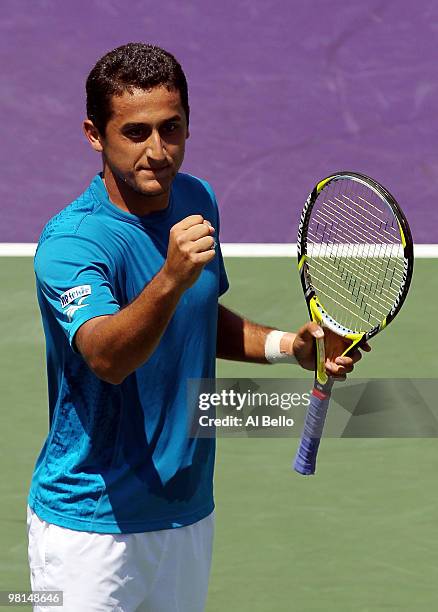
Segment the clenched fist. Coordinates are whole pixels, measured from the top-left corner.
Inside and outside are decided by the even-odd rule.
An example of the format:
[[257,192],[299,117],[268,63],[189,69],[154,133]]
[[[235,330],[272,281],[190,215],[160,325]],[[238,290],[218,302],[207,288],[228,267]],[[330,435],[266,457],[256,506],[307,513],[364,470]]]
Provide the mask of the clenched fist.
[[177,284],[185,290],[195,283],[205,265],[215,257],[215,242],[213,235],[215,231],[211,224],[200,215],[191,215],[173,226],[170,231],[167,255],[163,270]]

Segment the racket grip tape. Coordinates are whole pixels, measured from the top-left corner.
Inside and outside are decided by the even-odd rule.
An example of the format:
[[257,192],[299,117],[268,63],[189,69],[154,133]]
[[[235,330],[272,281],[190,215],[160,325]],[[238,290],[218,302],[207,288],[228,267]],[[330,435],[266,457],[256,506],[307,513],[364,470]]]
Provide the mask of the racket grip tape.
[[312,391],[308,410],[301,439],[299,448],[296,455],[293,468],[299,473],[303,475],[314,475],[316,468],[316,462],[319,445],[323,430],[330,399],[331,384],[328,389],[323,391],[315,387]]

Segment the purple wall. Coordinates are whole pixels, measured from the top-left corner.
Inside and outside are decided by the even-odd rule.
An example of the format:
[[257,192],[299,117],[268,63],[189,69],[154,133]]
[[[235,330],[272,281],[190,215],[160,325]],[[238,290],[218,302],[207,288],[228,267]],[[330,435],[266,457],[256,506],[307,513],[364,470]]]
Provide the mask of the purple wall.
[[222,241],[269,242],[294,241],[300,208],[314,182],[334,170],[349,169],[364,172],[382,181],[397,196],[410,221],[416,242],[438,242],[438,207],[434,198],[438,185],[437,116],[438,3],[434,0],[367,0],[349,2],[345,0],[191,0],[177,1],[117,0],[2,0],[0,24],[2,148],[0,242],[35,242],[45,221],[83,190],[100,165],[100,158],[89,149],[80,129],[84,111],[84,80],[95,61],[109,49],[133,40],[157,43],[174,53],[183,65],[189,80],[192,113],[191,130],[184,170],[208,179],[216,190],[222,213]]

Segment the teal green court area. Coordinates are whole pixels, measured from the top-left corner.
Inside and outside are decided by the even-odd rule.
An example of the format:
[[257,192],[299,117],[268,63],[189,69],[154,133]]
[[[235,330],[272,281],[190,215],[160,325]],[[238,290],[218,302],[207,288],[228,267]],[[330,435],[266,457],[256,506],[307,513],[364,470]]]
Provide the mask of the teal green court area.
[[[294,438],[222,438],[218,440],[216,480],[216,539],[207,612],[320,612],[431,611],[438,608],[437,554],[438,530],[438,439],[323,439],[316,477],[304,478],[290,470],[298,441]],[[46,433],[48,422],[43,336],[35,296],[31,258],[1,258],[0,275],[2,290],[0,328],[1,447],[0,564],[0,591],[29,589],[26,550],[26,497],[33,465]],[[395,322],[372,342],[373,351],[362,360],[353,376],[361,377],[438,378],[436,309],[438,294],[438,262],[434,259],[416,260],[413,284],[408,300]],[[307,320],[307,314],[294,261],[278,258],[231,258],[226,261],[231,286],[222,303],[257,321],[292,331]],[[267,366],[218,362],[218,377],[302,377],[304,373],[295,366]]]

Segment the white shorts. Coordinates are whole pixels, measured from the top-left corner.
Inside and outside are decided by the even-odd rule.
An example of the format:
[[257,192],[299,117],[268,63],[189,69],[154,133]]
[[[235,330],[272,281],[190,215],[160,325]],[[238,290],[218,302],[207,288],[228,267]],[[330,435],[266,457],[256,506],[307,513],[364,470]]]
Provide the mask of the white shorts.
[[31,585],[32,591],[63,591],[63,607],[36,606],[33,611],[40,612],[161,612],[202,612],[205,608],[211,560],[214,525],[214,513],[194,524],[180,528],[132,534],[102,534],[72,530],[42,521],[28,506],[27,515]]

